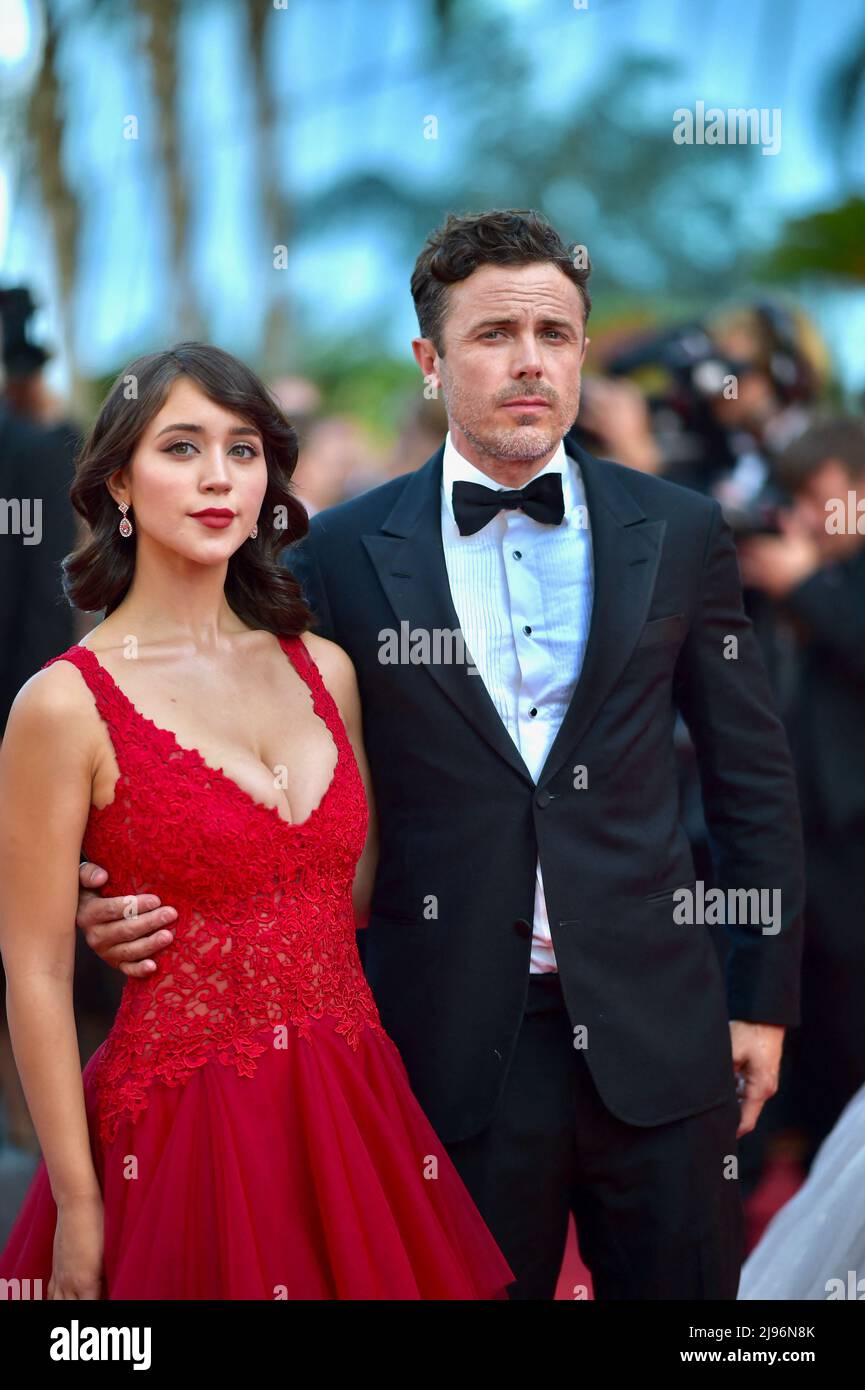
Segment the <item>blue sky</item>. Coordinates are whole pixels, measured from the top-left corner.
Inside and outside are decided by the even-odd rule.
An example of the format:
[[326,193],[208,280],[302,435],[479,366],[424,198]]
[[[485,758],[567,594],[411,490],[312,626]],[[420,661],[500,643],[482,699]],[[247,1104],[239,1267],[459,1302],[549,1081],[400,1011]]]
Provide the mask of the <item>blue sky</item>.
[[[782,108],[782,152],[760,160],[757,214],[764,229],[837,199],[845,190],[816,118],[819,77],[862,27],[862,0],[837,0],[819,7],[797,0],[589,0],[588,10],[575,10],[573,0],[477,0],[476,7],[510,28],[515,42],[531,61],[533,94],[549,110],[582,91],[625,50],[649,52],[677,60],[678,72],[652,84],[650,119],[702,100],[708,105]],[[271,63],[274,85],[287,112],[275,175],[291,188],[309,190],[326,185],[336,172],[377,163],[398,177],[439,180],[462,156],[459,107],[433,60],[427,7],[418,0],[293,0],[272,18]],[[85,201],[85,247],[76,308],[77,352],[87,372],[111,371],[127,354],[172,338],[170,272],[160,188],[149,178],[149,123],[152,112],[145,61],[131,36],[132,5],[112,3],[98,20],[79,20],[61,55],[72,93],[64,157]],[[213,314],[213,337],[241,353],[253,354],[263,326],[265,264],[256,248],[256,189],[248,139],[251,107],[242,9],[230,0],[187,5],[181,35],[180,118],[186,134],[188,187],[193,213],[196,281]],[[415,324],[407,286],[407,266],[387,226],[361,222],[342,233],[304,239],[289,274],[292,291],[323,333],[336,334],[382,309],[395,351],[406,351]],[[58,342],[53,250],[40,207],[12,197],[20,157],[6,123],[0,151],[0,259],[3,281],[25,280],[45,305],[37,327],[46,339]],[[863,382],[858,343],[865,338],[865,292],[821,291],[809,305],[833,341],[849,385]],[[39,38],[38,9],[28,0],[3,0],[0,76],[7,91],[22,85],[35,60]],[[420,124],[429,111],[438,115],[442,132],[437,142],[419,139]],[[121,139],[122,118],[137,113],[142,130],[138,142]],[[865,187],[865,138],[854,171]],[[51,367],[55,385],[64,385],[63,360]],[[69,12],[89,14],[89,6],[66,0]],[[621,93],[624,114],[632,97]]]

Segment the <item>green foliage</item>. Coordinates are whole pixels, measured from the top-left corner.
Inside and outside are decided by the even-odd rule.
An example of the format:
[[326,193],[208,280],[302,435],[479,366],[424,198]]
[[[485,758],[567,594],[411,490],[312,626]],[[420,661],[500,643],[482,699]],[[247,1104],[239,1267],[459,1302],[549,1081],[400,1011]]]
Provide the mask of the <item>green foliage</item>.
[[359,338],[321,350],[306,362],[305,370],[322,390],[322,413],[348,414],[362,421],[382,441],[392,438],[398,430],[404,414],[423,387],[419,369],[413,360],[370,351],[369,339]]
[[766,259],[762,268],[766,278],[783,281],[819,275],[842,277],[865,283],[865,198],[855,195],[836,208],[821,211],[788,222],[782,241]]

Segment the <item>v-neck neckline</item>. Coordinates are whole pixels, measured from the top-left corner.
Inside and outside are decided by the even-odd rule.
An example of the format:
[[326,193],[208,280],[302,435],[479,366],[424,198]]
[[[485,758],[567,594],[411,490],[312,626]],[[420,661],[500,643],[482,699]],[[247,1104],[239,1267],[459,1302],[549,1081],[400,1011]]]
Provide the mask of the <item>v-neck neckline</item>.
[[[76,643],[72,649],[87,653],[90,659],[107,680],[124,705],[137,720],[168,740],[180,755],[193,758],[211,776],[230,788],[249,805],[276,819],[287,829],[298,831],[307,829],[323,810],[335,787],[343,760],[343,750],[335,728],[319,706],[318,693],[313,684],[304,676],[286,644],[290,641],[301,641],[300,637],[286,638],[277,635],[277,641],[294,669],[309,691],[311,696],[313,711],[327,729],[336,748],[337,757],[331,778],[320,800],[305,820],[298,822],[288,820],[280,814],[278,806],[258,801],[255,797],[220,768],[210,765],[198,748],[181,744],[173,731],[157,724],[139,710],[92,648]],[[115,793],[105,806],[91,808],[100,814],[115,805],[117,790],[115,785]],[[310,652],[305,647],[305,654],[310,663],[315,664]]]

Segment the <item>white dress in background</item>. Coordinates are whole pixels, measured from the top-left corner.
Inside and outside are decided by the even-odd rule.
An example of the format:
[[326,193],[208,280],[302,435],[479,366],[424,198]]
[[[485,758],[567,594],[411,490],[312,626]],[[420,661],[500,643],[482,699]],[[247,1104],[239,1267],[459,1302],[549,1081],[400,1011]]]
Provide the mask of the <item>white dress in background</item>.
[[800,1300],[865,1299],[865,1084],[853,1096],[817,1152],[806,1181],[789,1202],[772,1218],[759,1242],[743,1264],[738,1300]]

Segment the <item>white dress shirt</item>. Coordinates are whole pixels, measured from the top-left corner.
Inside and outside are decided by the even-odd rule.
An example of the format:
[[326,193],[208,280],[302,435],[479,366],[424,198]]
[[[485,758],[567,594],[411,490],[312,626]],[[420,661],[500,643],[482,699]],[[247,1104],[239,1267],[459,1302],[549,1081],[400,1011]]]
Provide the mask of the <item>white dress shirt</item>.
[[[503,510],[472,536],[461,536],[453,515],[452,490],[455,480],[471,481],[500,491],[504,488],[458,453],[448,432],[445,443],[442,478],[441,521],[443,548],[453,602],[467,647],[495,707],[536,783],[581,672],[591,617],[594,583],[591,535],[583,481],[578,464],[568,457],[561,442],[553,458],[532,477],[549,472],[561,472],[565,512],[560,527],[534,520],[521,510]],[[530,973],[542,973],[557,969],[549,926],[541,869],[537,863]]]

